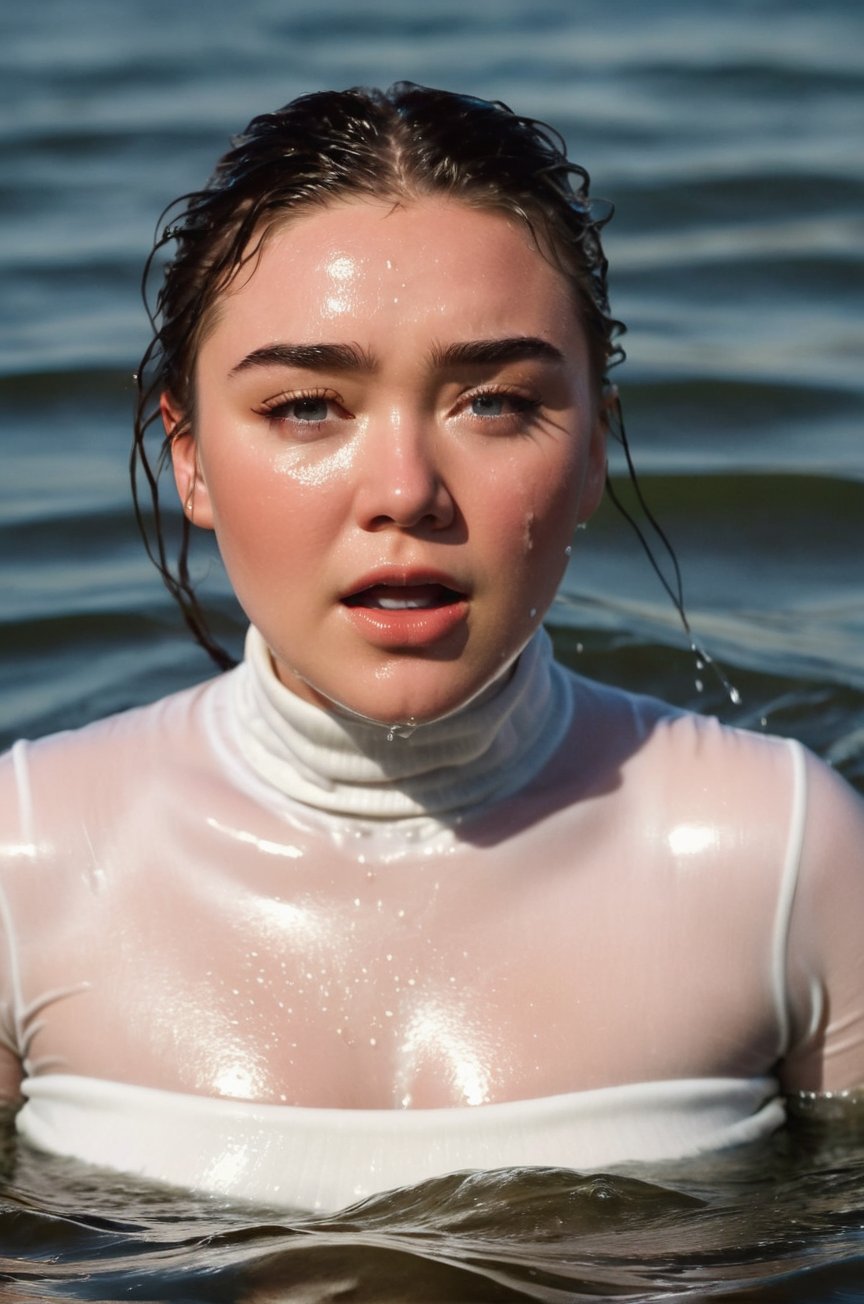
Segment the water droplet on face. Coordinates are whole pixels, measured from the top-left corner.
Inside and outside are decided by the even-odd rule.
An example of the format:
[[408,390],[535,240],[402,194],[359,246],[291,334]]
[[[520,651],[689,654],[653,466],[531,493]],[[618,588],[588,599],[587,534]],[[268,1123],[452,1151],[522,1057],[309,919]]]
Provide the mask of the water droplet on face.
[[537,609],[532,606],[529,613],[529,617],[532,619],[536,617],[537,613]]
[[564,555],[569,558],[572,554],[572,546],[568,545],[564,550]]
[[417,723],[415,717],[410,717],[403,723],[394,723],[387,727],[386,741],[390,743],[394,742],[397,737],[406,740],[410,738],[417,728]]

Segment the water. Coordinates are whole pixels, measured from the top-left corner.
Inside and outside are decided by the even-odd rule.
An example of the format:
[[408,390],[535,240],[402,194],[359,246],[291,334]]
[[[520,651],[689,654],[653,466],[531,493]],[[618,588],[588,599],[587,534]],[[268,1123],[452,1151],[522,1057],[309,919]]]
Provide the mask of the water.
[[[42,0],[0,14],[0,132],[4,185],[0,201],[0,438],[3,472],[0,478],[0,740],[74,725],[202,678],[210,668],[182,631],[145,559],[131,521],[125,472],[134,368],[146,342],[137,282],[158,213],[171,198],[202,180],[228,135],[255,113],[310,89],[406,78],[494,97],[552,121],[619,211],[608,233],[614,312],[628,322],[628,362],[618,375],[633,450],[652,509],[677,546],[692,632],[740,693],[740,705],[690,650],[690,641],[631,533],[608,506],[576,538],[552,625],[561,656],[580,670],[745,724],[801,737],[864,790],[864,461],[861,453],[864,13],[857,0],[651,0],[497,0],[472,6],[453,0],[412,7],[397,0],[252,0],[242,7],[219,0]],[[854,1116],[818,1134],[809,1121],[758,1151],[608,1178],[550,1172],[439,1181],[332,1219],[291,1218],[148,1189],[7,1145],[5,1202],[0,1207],[0,1299],[673,1299],[683,1294],[752,1300],[864,1300],[864,1153]],[[236,648],[242,630],[214,558],[202,552],[195,564]],[[615,486],[628,503],[620,456],[614,457]]]
[[[699,1299],[819,1302],[861,1300],[864,1277],[862,1174],[864,1170],[864,1127],[861,1109],[842,1108],[830,1131],[811,1117],[766,1143],[726,1155],[611,1174],[582,1175],[547,1169],[451,1175],[366,1201],[334,1216],[295,1216],[146,1188],[118,1175],[101,1174],[23,1149],[7,1165],[9,1192],[0,1202],[0,1228],[10,1248],[0,1252],[0,1298],[16,1300],[169,1300],[179,1304],[281,1301],[426,1301],[586,1301],[600,1298],[640,1301]],[[3,1282],[14,1283],[14,1293],[3,1294]]]

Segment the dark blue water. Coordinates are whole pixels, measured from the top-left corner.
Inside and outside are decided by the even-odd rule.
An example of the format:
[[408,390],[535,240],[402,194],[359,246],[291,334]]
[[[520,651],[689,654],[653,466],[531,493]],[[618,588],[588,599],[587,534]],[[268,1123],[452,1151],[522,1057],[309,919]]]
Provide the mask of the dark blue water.
[[[718,678],[699,670],[673,609],[628,529],[609,507],[579,536],[552,626],[562,656],[585,672],[807,741],[864,790],[864,295],[864,8],[855,0],[619,0],[435,0],[420,6],[397,0],[252,0],[243,7],[218,0],[42,0],[0,12],[0,279],[0,739],[45,733],[155,696],[208,674],[150,570],[131,523],[126,478],[133,373],[147,340],[137,284],[158,213],[172,197],[202,182],[229,135],[253,115],[311,89],[409,79],[501,99],[554,123],[618,213],[608,232],[614,311],[628,323],[628,361],[617,377],[646,494],[680,554],[691,626],[742,696],[734,706]],[[0,1215],[0,1299],[649,1299],[720,1294],[729,1299],[864,1300],[864,1170],[859,1143],[795,1142],[784,1134],[769,1153],[625,1179],[535,1174],[433,1185],[336,1220],[293,1221],[145,1190],[26,1152],[8,1155],[6,1202]],[[195,565],[234,639],[241,628],[214,560],[202,554]]]

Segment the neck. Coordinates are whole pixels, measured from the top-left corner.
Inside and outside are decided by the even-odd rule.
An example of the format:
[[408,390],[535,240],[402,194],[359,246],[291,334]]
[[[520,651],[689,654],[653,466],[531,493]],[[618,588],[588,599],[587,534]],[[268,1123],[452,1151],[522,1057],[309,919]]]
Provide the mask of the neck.
[[569,697],[564,676],[552,659],[549,637],[541,630],[526,647],[513,668],[465,706],[441,719],[418,725],[382,725],[335,706],[331,711],[304,701],[278,681],[267,646],[253,627],[247,637],[246,660],[236,679],[234,702],[237,745],[259,776],[291,798],[330,813],[376,819],[430,814],[449,822],[469,811],[502,799],[529,782],[555,750],[569,724]]

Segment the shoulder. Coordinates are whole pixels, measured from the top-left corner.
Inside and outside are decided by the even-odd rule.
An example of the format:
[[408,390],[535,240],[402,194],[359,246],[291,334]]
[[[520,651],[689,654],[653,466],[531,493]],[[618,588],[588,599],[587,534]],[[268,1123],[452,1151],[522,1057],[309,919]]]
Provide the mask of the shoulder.
[[573,704],[572,721],[567,740],[568,752],[585,758],[599,774],[613,767],[634,782],[646,783],[649,789],[670,783],[708,790],[718,797],[731,789],[748,786],[758,775],[788,788],[793,778],[793,744],[783,739],[722,723],[717,718],[682,709],[652,696],[629,692],[562,671],[569,681]]
[[145,705],[129,709],[74,730],[68,730],[32,741],[20,740],[0,758],[0,829],[7,846],[14,844],[16,837],[32,845],[34,819],[44,820],[45,816],[67,814],[74,822],[95,805],[107,806],[117,799],[118,790],[129,794],[147,782],[148,773],[162,773],[202,750],[201,740],[207,734],[208,720],[228,690],[226,675]]
[[788,866],[795,870],[805,839],[809,848],[823,839],[815,830],[835,817],[826,812],[843,809],[845,829],[854,818],[847,810],[860,804],[839,778],[796,742],[722,723],[715,718],[676,708],[655,698],[629,693],[573,676],[570,681],[574,707],[567,737],[545,779],[556,808],[582,820],[586,809],[605,836],[638,847],[638,856],[661,855],[695,864],[697,848],[704,863],[713,856],[723,867],[722,880],[746,882],[748,875],[776,885]]

